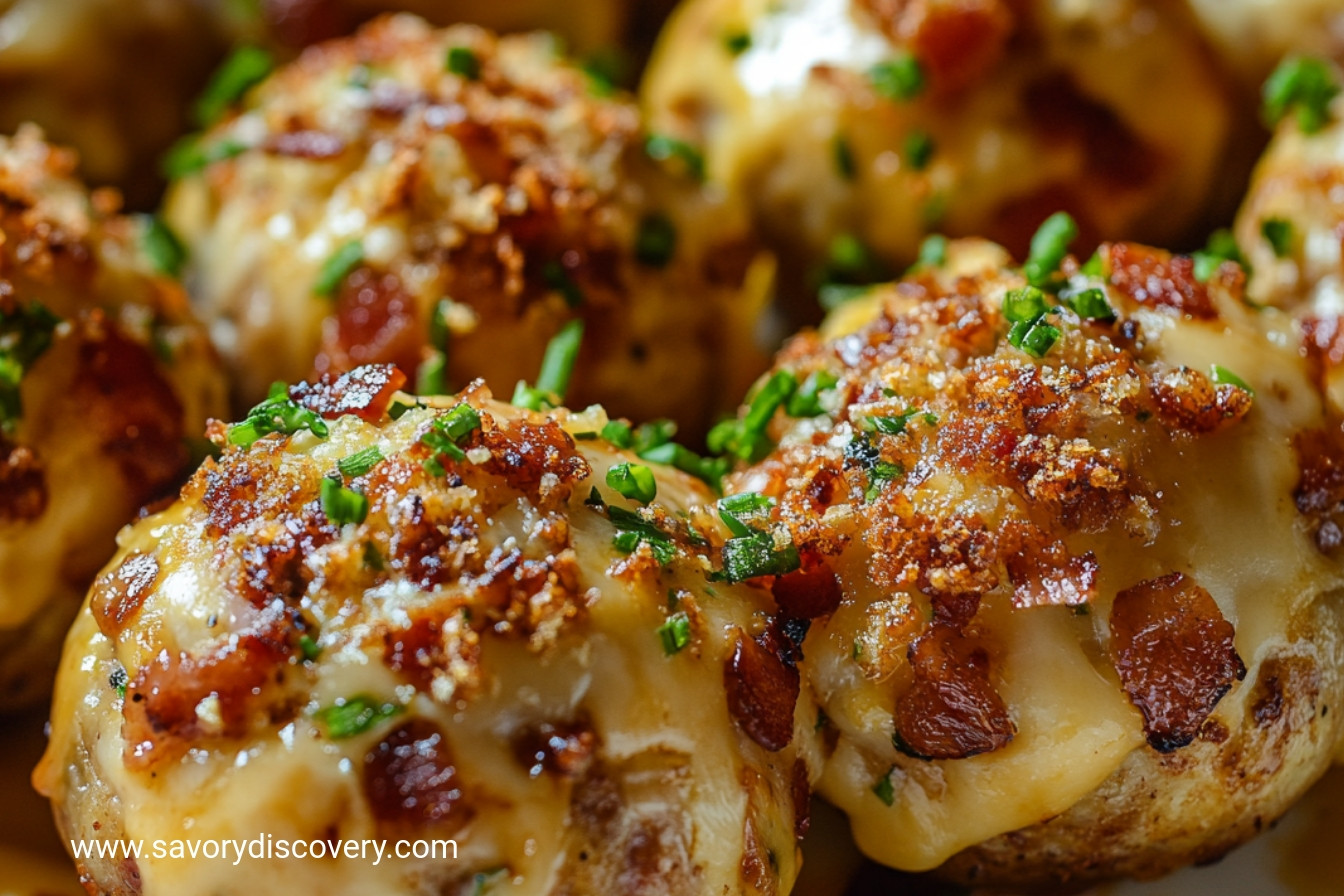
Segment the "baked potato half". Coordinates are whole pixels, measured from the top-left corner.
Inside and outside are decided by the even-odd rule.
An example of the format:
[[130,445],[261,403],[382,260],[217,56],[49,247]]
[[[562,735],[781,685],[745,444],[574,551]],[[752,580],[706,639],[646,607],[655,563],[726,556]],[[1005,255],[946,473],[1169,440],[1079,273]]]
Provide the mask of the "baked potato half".
[[[191,250],[188,284],[224,350],[244,403],[260,400],[270,383],[383,362],[397,363],[432,393],[482,377],[502,393],[533,373],[544,346],[567,320],[581,318],[588,328],[569,396],[575,407],[595,401],[632,418],[674,417],[690,430],[702,425],[729,382],[753,377],[750,320],[757,308],[743,296],[751,256],[743,234],[717,207],[683,157],[652,159],[633,104],[620,96],[598,96],[586,74],[561,62],[546,36],[496,37],[472,26],[434,30],[417,18],[402,16],[379,19],[347,39],[318,45],[245,96],[236,111],[202,137],[191,171],[175,182],[165,214]],[[755,281],[762,296],[770,270],[757,266]]]
[[159,270],[174,265],[175,249],[152,219],[117,215],[115,194],[88,191],[74,178],[75,153],[46,144],[37,128],[27,127],[0,142],[0,708],[12,708],[48,695],[59,645],[91,580],[115,550],[114,534],[144,504],[172,494],[190,470],[192,437],[199,438],[208,417],[226,408],[222,368],[180,286]]
[[641,95],[651,127],[703,148],[708,173],[749,210],[756,225],[794,267],[785,283],[793,288],[828,276],[872,282],[910,265],[925,233],[989,237],[1022,254],[1034,229],[1054,210],[1068,209],[1090,239],[1144,239],[1161,243],[1188,238],[1208,213],[1236,113],[1216,64],[1178,4],[1132,0],[1063,3],[996,0],[893,2],[886,0],[688,0],[670,19],[644,78]]
[[781,613],[811,620],[800,668],[820,707],[826,759],[819,793],[849,814],[858,845],[872,859],[903,870],[934,869],[961,882],[1036,890],[1120,876],[1153,877],[1188,863],[1210,861],[1274,821],[1327,767],[1340,741],[1339,701],[1344,695],[1344,568],[1340,556],[1341,430],[1303,354],[1303,330],[1290,316],[1243,301],[1241,268],[1228,261],[1200,281],[1192,259],[1132,244],[1106,243],[1085,266],[1063,256],[1069,228],[1057,217],[1038,237],[1025,269],[1008,265],[1004,250],[982,243],[954,243],[899,283],[882,286],[836,311],[821,331],[792,339],[738,421],[711,433],[711,439],[758,461],[730,479],[730,493],[773,499],[768,519],[788,530],[801,567],[772,584]]
[[499,404],[479,382],[457,397],[415,402],[393,392],[403,378],[393,367],[368,367],[278,392],[241,423],[211,429],[224,453],[201,467],[173,506],[124,530],[121,552],[98,580],[67,642],[53,710],[51,742],[34,781],[51,798],[63,836],[84,839],[269,838],[307,840],[455,840],[457,858],[266,862],[266,873],[241,875],[230,865],[144,855],[137,863],[87,859],[79,864],[88,888],[105,894],[480,893],[493,884],[510,893],[786,894],[798,870],[795,838],[805,830],[815,709],[802,696],[790,634],[771,619],[769,592],[754,584],[709,583],[707,488],[675,470],[645,465],[599,438],[608,422],[601,411],[534,413]]

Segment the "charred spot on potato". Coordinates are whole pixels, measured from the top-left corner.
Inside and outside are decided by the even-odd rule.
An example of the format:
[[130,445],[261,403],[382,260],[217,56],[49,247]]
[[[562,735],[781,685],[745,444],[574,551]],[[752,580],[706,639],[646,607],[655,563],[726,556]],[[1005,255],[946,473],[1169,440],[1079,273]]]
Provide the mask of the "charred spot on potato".
[[757,744],[772,752],[782,750],[792,741],[794,712],[801,688],[799,672],[766,647],[738,629],[732,654],[724,667],[723,683],[727,694],[729,713],[740,729]]
[[959,759],[997,750],[1010,743],[1016,732],[1016,727],[990,678],[989,655],[984,648],[963,637],[952,626],[934,624],[911,645],[909,659],[915,677],[912,686],[898,697],[894,715],[896,744],[899,750],[920,759]]
[[586,773],[599,746],[596,732],[587,720],[581,718],[567,721],[543,722],[528,726],[512,735],[511,743],[515,759],[534,778],[544,773],[565,778],[577,778]]
[[1126,693],[1142,714],[1148,743],[1159,752],[1169,752],[1190,744],[1223,695],[1245,675],[1246,669],[1235,648],[1233,626],[1226,620],[1210,594],[1184,574],[1174,573],[1130,587],[1117,594],[1110,616],[1112,658]]

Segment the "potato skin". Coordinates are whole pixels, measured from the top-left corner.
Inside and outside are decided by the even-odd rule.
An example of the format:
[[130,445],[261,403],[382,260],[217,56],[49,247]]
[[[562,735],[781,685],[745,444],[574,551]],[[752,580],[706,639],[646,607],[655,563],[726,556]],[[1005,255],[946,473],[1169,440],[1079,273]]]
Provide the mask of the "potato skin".
[[13,708],[48,695],[57,648],[88,584],[115,549],[114,534],[142,505],[170,495],[189,471],[191,437],[199,437],[209,416],[222,413],[226,405],[221,364],[179,285],[155,271],[143,249],[148,220],[117,215],[115,194],[89,192],[74,179],[75,154],[45,143],[39,130],[28,126],[12,138],[0,138],[0,313],[4,318],[7,358],[18,357],[31,345],[38,353],[22,362],[15,413],[7,412],[0,443],[0,654],[0,708]]
[[[604,483],[608,467],[634,458],[592,437],[607,420],[600,412],[535,414],[493,402],[482,386],[389,419],[388,406],[401,375],[391,368],[363,368],[350,377],[290,391],[296,402],[325,414],[327,434],[271,435],[207,461],[172,507],[124,531],[120,553],[97,583],[67,642],[48,751],[35,777],[67,838],[179,837],[184,816],[198,837],[457,839],[459,861],[270,861],[263,876],[160,856],[129,865],[93,859],[80,865],[87,887],[106,894],[283,893],[315,888],[334,893],[472,893],[476,876],[506,867],[515,893],[785,894],[797,873],[796,834],[805,827],[815,709],[800,694],[797,673],[769,654],[765,676],[742,674],[752,688],[793,678],[782,723],[791,743],[763,746],[753,727],[762,717],[735,709],[736,655],[769,627],[769,596],[760,586],[707,584],[707,542],[691,540],[690,524],[715,537],[704,487],[673,470],[657,470],[658,497],[643,519],[667,533],[665,547],[615,545],[617,511],[640,512]],[[383,457],[342,480],[370,502],[364,520],[336,525],[318,495],[341,461],[373,446]],[[425,441],[435,425],[472,407],[480,424],[453,436],[463,456]],[[368,724],[339,723],[332,709],[345,699],[383,708]],[[675,616],[686,624],[670,649],[660,631]]]
[[[881,0],[690,0],[669,21],[642,85],[641,96],[653,127],[704,147],[708,170],[745,208],[790,269],[782,280],[789,289],[813,283],[837,236],[856,237],[891,275],[911,264],[926,233],[988,237],[1023,257],[1030,235],[1047,215],[1064,208],[1081,223],[1086,240],[1139,239],[1162,244],[1202,239],[1202,224],[1220,191],[1219,174],[1237,116],[1223,76],[1176,4],[1110,0],[1069,4],[999,0],[892,2]],[[923,80],[908,88],[886,87],[871,72],[911,54],[920,64]],[[866,270],[862,282],[884,279],[880,271]]]
[[[849,814],[857,844],[871,858],[902,870],[931,871],[964,883],[1025,889],[1073,888],[1116,876],[1152,877],[1220,855],[1273,821],[1328,767],[1340,744],[1341,568],[1334,507],[1321,471],[1338,467],[1338,421],[1298,349],[1304,332],[1290,316],[1244,303],[1240,268],[1226,263],[1206,283],[1194,279],[1192,260],[1131,244],[1104,244],[1096,271],[1066,259],[1059,307],[1045,318],[1060,331],[1039,359],[1010,344],[1002,302],[1026,280],[994,246],[953,244],[946,261],[840,308],[819,334],[802,334],[781,352],[774,375],[834,378],[817,416],[773,420],[774,453],[734,476],[729,491],[770,494],[802,555],[838,581],[841,598],[809,628],[803,672],[828,720],[821,794]],[[1085,317],[1069,309],[1069,290],[1098,289],[1115,316]],[[1232,363],[1255,395],[1226,378]]]
[[[648,158],[636,110],[626,98],[594,96],[588,76],[556,59],[554,44],[543,36],[497,38],[473,26],[434,31],[419,19],[403,16],[378,19],[349,39],[317,45],[247,96],[240,110],[203,137],[205,147],[229,147],[227,155],[175,184],[165,214],[193,251],[188,283],[225,351],[244,407],[264,396],[268,384],[370,363],[395,362],[414,377],[446,352],[447,381],[453,389],[481,376],[501,395],[536,377],[544,346],[564,322],[577,316],[588,328],[567,399],[576,407],[595,402],[635,419],[673,416],[690,432],[705,424],[717,401],[758,372],[749,316],[757,309],[741,289],[754,253],[740,229],[692,175]],[[362,259],[319,291],[323,267],[342,247],[362,246]],[[463,68],[451,72],[445,60],[454,49]]]

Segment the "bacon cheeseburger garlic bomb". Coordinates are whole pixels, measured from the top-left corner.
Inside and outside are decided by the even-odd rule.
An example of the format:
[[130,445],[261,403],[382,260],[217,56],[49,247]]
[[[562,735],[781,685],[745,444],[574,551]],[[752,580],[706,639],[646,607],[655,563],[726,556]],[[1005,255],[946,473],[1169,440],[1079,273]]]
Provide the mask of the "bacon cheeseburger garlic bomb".
[[1197,35],[1169,3],[1130,0],[1112,2],[816,0],[686,0],[665,29],[641,90],[652,127],[703,148],[708,174],[749,207],[758,227],[776,244],[815,263],[829,260],[841,276],[873,276],[856,257],[855,242],[888,265],[908,265],[926,231],[983,236],[1022,249],[1040,220],[1061,207],[1071,210],[1092,238],[1180,239],[1203,215],[1228,138],[1231,111],[1223,86]]
[[750,253],[725,245],[719,238],[730,222],[702,194],[695,165],[676,155],[658,163],[646,153],[636,110],[625,98],[597,96],[587,75],[560,62],[545,36],[496,38],[472,26],[433,31],[419,19],[401,16],[377,20],[350,39],[318,45],[244,97],[238,110],[177,156],[180,177],[167,202],[167,217],[191,249],[190,283],[232,366],[246,403],[260,399],[270,383],[382,361],[400,364],[430,393],[480,376],[502,391],[529,374],[548,339],[570,318],[582,317],[590,337],[576,368],[572,396],[578,405],[600,400],[614,413],[645,419],[671,415],[689,426],[703,425],[728,368],[751,354],[729,350],[729,340],[751,330],[739,290]]
[[142,858],[136,865],[90,859],[81,865],[88,886],[109,894],[436,893],[531,893],[784,894],[797,873],[795,835],[805,829],[809,772],[795,741],[811,737],[816,707],[800,699],[792,628],[771,622],[769,593],[753,584],[709,583],[712,523],[686,514],[709,499],[707,490],[680,472],[647,467],[597,437],[607,420],[600,412],[536,414],[491,401],[481,385],[429,407],[388,406],[402,375],[392,367],[370,367],[277,394],[241,423],[212,432],[226,451],[201,467],[173,507],[125,531],[120,554],[98,581],[66,644],[47,754],[36,776],[67,838],[131,838],[456,839],[458,860],[264,861],[245,874],[227,864]]
[[188,438],[201,434],[208,416],[224,408],[223,380],[216,357],[178,285],[155,270],[174,265],[177,251],[154,222],[115,215],[116,196],[86,191],[74,178],[75,154],[49,146],[31,126],[11,138],[0,137],[0,708],[12,707],[47,695],[62,637],[93,577],[115,550],[114,534],[144,503],[171,494],[189,470]]
[[1038,238],[1024,278],[994,246],[957,244],[943,262],[845,307],[820,335],[801,335],[785,348],[762,395],[813,395],[773,421],[778,447],[759,464],[735,475],[731,491],[774,497],[773,520],[789,529],[804,565],[773,585],[782,611],[814,620],[804,644],[804,677],[822,708],[828,759],[818,791],[850,815],[858,845],[872,858],[905,870],[936,868],[961,880],[1035,887],[1118,875],[1149,876],[1218,856],[1274,820],[1326,768],[1340,738],[1344,631],[1336,495],[1340,457],[1319,452],[1340,422],[1325,415],[1291,320],[1273,310],[1257,311],[1240,300],[1240,268],[1226,263],[1205,283],[1192,277],[1192,260],[1130,244],[1107,244],[1081,271],[1070,258],[1057,274],[1068,227],[1056,217]]

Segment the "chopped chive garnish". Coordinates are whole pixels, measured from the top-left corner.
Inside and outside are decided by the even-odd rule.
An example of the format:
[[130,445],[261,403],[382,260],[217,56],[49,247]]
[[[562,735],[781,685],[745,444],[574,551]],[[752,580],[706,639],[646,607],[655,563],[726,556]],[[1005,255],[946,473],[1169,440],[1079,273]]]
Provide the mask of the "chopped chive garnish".
[[895,769],[895,765],[882,776],[878,779],[871,789],[875,796],[889,807],[893,805],[895,796],[894,787],[891,776]]
[[451,299],[443,298],[436,303],[430,317],[429,326],[429,342],[432,347],[446,354],[451,336],[448,319],[453,303]]
[[314,662],[319,658],[321,651],[317,642],[310,634],[304,633],[298,639],[298,644],[301,654],[306,662]]
[[815,417],[825,412],[820,403],[820,393],[833,389],[838,383],[838,378],[827,370],[814,370],[803,382],[786,402],[785,411],[789,416],[797,418]]
[[932,159],[936,147],[932,138],[927,132],[920,130],[913,130],[906,135],[903,145],[903,156],[912,169],[916,171],[923,171]]
[[215,123],[229,107],[241,98],[249,88],[265,79],[274,67],[274,58],[270,52],[257,46],[244,46],[235,51],[215,72],[194,107],[194,118],[198,127],[207,127]]
[[0,429],[11,435],[23,413],[20,386],[25,373],[51,345],[54,330],[62,320],[38,302],[29,302],[10,311],[0,311]]
[[868,70],[868,78],[875,91],[883,97],[895,101],[911,100],[923,91],[926,83],[923,68],[913,54],[901,53],[893,58],[875,65]]
[[922,417],[925,423],[930,426],[937,425],[937,415],[919,408],[910,408],[899,414],[876,416],[862,416],[856,418],[855,425],[862,430],[884,434],[895,435],[905,432],[910,421],[917,417]]
[[1330,119],[1329,105],[1340,90],[1340,86],[1331,67],[1320,59],[1296,56],[1285,59],[1268,78],[1262,87],[1263,115],[1268,126],[1274,127],[1291,111],[1296,110],[1297,124],[1302,132],[1309,134],[1319,131]]
[[744,518],[749,519],[766,515],[775,505],[774,499],[758,493],[743,493],[722,498],[715,504],[720,517],[735,537],[748,536],[760,530],[748,525]]
[[673,163],[679,167],[682,173],[696,180],[704,180],[706,172],[704,157],[700,150],[685,141],[667,135],[653,134],[647,137],[645,143],[646,154],[652,159],[661,163]]
[[174,232],[157,214],[145,218],[142,236],[142,248],[153,269],[169,277],[177,277],[180,273],[187,256],[186,249]]
[[864,285],[833,283],[827,283],[820,287],[818,293],[818,302],[825,311],[832,311],[848,302],[868,294],[873,287],[869,285]]
[[230,444],[246,448],[267,434],[276,433],[290,435],[305,429],[320,438],[326,438],[329,432],[327,425],[320,415],[298,404],[290,398],[286,384],[277,382],[271,386],[268,398],[253,408],[243,421],[230,427],[228,431],[228,440]]
[[722,550],[723,578],[730,582],[739,582],[766,575],[783,575],[798,569],[801,564],[797,547],[791,543],[781,548],[777,547],[771,532],[753,530],[747,535],[730,539],[724,543]]
[[563,299],[568,307],[575,308],[582,306],[585,300],[584,293],[561,262],[553,260],[547,262],[543,267],[541,273],[543,281],[549,288],[555,290]]
[[901,464],[878,460],[868,469],[869,485],[865,492],[865,500],[871,502],[881,491],[884,485],[903,476],[905,471]]
[[853,234],[841,233],[833,238],[828,247],[828,254],[824,272],[824,281],[832,283],[872,283],[885,278],[885,269],[882,264],[863,242]]
[[321,482],[320,501],[322,509],[329,520],[335,525],[340,526],[349,523],[361,523],[366,519],[369,507],[369,499],[362,493],[342,486],[339,479],[324,477]]
[[618,85],[629,83],[632,66],[632,62],[628,55],[619,47],[608,46],[596,50],[581,61],[581,68],[589,79],[589,90],[591,94],[601,97],[608,97],[616,92]]
[[1254,390],[1245,380],[1221,365],[1213,364],[1211,368],[1211,378],[1214,383],[1234,386],[1254,395]]
[[605,504],[594,488],[589,503],[606,509],[610,520],[619,532],[613,539],[613,545],[624,553],[633,553],[641,542],[647,544],[656,561],[661,565],[666,565],[674,559],[676,552],[676,545],[668,534],[636,513],[620,507]]
[[381,553],[375,544],[370,541],[366,541],[363,546],[362,553],[362,562],[364,567],[373,571],[380,572],[385,569],[385,562]]
[[248,149],[247,145],[238,141],[229,139],[216,140],[206,143],[197,135],[190,135],[181,139],[172,145],[162,160],[161,166],[164,176],[170,180],[175,180],[197,173],[214,163],[238,156]]
[[384,459],[384,455],[377,446],[371,446],[338,460],[337,467],[344,477],[353,478],[363,475]]
[[1249,268],[1231,232],[1223,227],[1210,234],[1205,248],[1192,254],[1195,278],[1201,282],[1206,282],[1213,276],[1224,261],[1231,261],[1237,263],[1249,272]]
[[445,67],[447,71],[464,79],[473,81],[479,79],[481,71],[480,60],[472,49],[462,46],[453,46],[446,52]]
[[689,616],[684,612],[678,612],[668,618],[657,630],[665,655],[672,656],[689,645],[691,638],[691,630]]
[[777,371],[753,397],[746,413],[741,419],[724,421],[711,429],[706,441],[711,452],[718,454],[728,453],[746,462],[756,462],[770,451],[772,444],[765,432],[776,411],[785,404],[797,389],[797,379],[790,371]]
[[1008,335],[1009,343],[1035,358],[1042,358],[1061,336],[1061,330],[1040,318],[1030,321],[1022,321],[1014,324]]
[[605,424],[600,433],[601,438],[609,442],[618,448],[627,449],[631,448],[634,442],[634,437],[630,426],[627,422],[620,420],[612,420]]
[[1028,286],[1022,288],[1011,290],[1005,294],[1002,305],[1003,312],[1006,319],[1013,322],[1033,321],[1047,312],[1048,308],[1044,294],[1039,288]]
[[358,695],[346,698],[340,698],[332,705],[316,711],[315,717],[326,726],[329,736],[333,739],[346,739],[366,732],[380,722],[403,711],[403,707],[395,703],[380,700],[368,695]]
[[607,485],[623,496],[643,504],[648,504],[656,497],[657,485],[652,470],[643,464],[621,463],[609,468],[605,476]]
[[1270,245],[1276,257],[1285,259],[1291,255],[1294,236],[1293,226],[1289,220],[1275,217],[1266,219],[1261,222],[1261,234]]
[[364,248],[360,240],[352,240],[340,246],[322,265],[313,286],[314,294],[324,297],[333,297],[346,277],[356,269],[364,260]]
[[677,241],[677,231],[675,225],[666,216],[659,213],[652,213],[645,216],[640,220],[634,248],[634,254],[637,261],[647,266],[658,268],[663,268],[670,262],[675,252]]
[[735,56],[739,55],[749,49],[752,44],[752,39],[749,33],[743,31],[729,32],[723,36],[723,44],[725,48],[731,55]]
[[949,243],[948,238],[941,234],[931,234],[924,239],[920,246],[916,262],[916,267],[941,267],[946,263]]
[[850,142],[843,135],[837,134],[832,141],[833,158],[836,169],[842,179],[850,182],[855,179],[857,171]]
[[667,442],[637,451],[641,458],[677,469],[703,481],[717,491],[721,488],[721,480],[729,472],[730,462],[725,458],[706,458],[677,443]]
[[432,449],[435,455],[425,461],[425,469],[431,476],[442,476],[446,472],[438,456],[445,456],[456,462],[466,460],[466,454],[460,446],[472,432],[480,428],[481,420],[478,412],[469,404],[461,401],[445,414],[435,419],[419,441]]
[[422,395],[441,395],[447,391],[447,363],[445,355],[442,351],[430,349],[416,371],[416,393]]
[[1045,289],[1067,254],[1068,246],[1078,235],[1078,228],[1071,216],[1064,212],[1056,212],[1042,223],[1031,240],[1028,257],[1023,267],[1023,271],[1031,285]]
[[1111,320],[1115,318],[1115,313],[1108,301],[1104,289],[1093,287],[1073,292],[1067,291],[1061,292],[1061,298],[1080,318],[1100,320]]
[[545,407],[557,407],[562,403],[567,390],[583,336],[584,326],[582,321],[575,319],[566,323],[549,342],[543,356],[541,367],[535,386],[529,386],[521,380],[517,385],[511,404],[539,411]]

